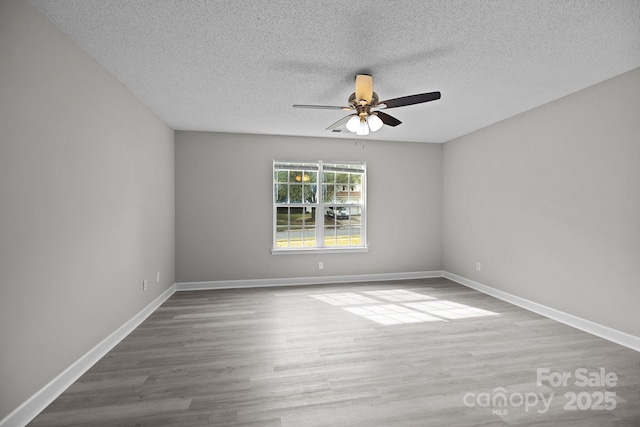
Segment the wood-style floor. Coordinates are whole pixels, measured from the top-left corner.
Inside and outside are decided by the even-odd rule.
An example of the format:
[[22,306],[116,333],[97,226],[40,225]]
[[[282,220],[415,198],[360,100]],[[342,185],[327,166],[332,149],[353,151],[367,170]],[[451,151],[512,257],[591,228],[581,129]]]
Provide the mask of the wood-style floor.
[[[178,292],[35,419],[31,426],[374,426],[640,426],[640,357],[639,353],[485,295],[445,279],[416,280],[330,285],[187,292]],[[568,374],[566,384],[554,381]]]

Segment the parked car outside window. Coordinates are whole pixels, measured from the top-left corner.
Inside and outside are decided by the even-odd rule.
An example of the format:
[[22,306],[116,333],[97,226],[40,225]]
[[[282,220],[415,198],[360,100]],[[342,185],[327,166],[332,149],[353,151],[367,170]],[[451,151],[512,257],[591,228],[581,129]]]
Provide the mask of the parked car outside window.
[[336,208],[328,208],[327,213],[328,216],[331,217],[338,219],[348,219],[349,217],[349,213],[347,208],[343,207],[338,207]]

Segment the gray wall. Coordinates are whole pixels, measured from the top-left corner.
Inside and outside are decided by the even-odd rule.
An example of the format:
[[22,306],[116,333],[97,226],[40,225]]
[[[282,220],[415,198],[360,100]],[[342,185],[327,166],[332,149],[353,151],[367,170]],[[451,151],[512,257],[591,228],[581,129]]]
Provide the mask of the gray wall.
[[[634,335],[640,336],[640,155],[640,68],[561,99],[445,144],[444,151],[444,269],[448,271],[513,294]],[[476,261],[483,263],[481,271],[474,270]]]
[[[0,420],[94,346],[127,321],[174,283],[174,132],[25,0],[2,0],[0,6],[0,244]],[[149,291],[141,291],[144,278],[151,280]],[[155,284],[156,271],[161,271],[161,283]]]
[[[442,265],[441,252],[441,234],[442,144],[367,141],[364,147],[353,140],[189,132],[177,131],[176,136],[176,271],[177,282],[329,276],[440,270]],[[272,237],[272,164],[272,160],[362,160],[368,163],[368,253],[309,255],[271,255]],[[324,270],[318,270],[318,261],[324,261]]]

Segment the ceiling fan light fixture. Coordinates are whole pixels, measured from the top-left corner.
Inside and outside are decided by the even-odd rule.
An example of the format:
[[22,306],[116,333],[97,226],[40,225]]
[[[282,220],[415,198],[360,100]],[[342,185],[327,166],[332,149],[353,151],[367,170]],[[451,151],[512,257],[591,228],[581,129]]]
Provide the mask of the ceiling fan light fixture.
[[381,129],[384,124],[382,120],[375,114],[370,114],[367,118],[367,122],[369,127],[372,132],[375,132]]
[[369,134],[369,126],[367,123],[366,118],[365,120],[364,118],[360,120],[356,134],[360,136],[365,136]]
[[354,115],[347,121],[346,126],[347,130],[351,132],[357,132],[360,126],[360,118],[358,115]]
[[422,93],[379,101],[377,93],[373,91],[373,79],[371,75],[365,74],[357,74],[355,84],[355,91],[348,97],[348,106],[304,105],[296,104],[292,107],[299,108],[336,109],[353,112],[330,125],[326,130],[334,132],[343,132],[345,129],[360,136],[364,136],[381,129],[384,124],[394,128],[401,124],[400,120],[382,111],[371,111],[375,109],[388,109],[413,105],[439,100],[441,96],[441,92]]

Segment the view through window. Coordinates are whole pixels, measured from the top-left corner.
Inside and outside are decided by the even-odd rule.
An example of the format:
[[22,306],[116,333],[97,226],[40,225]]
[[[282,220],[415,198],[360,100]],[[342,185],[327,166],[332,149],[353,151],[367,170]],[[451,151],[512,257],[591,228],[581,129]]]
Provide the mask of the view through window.
[[274,227],[273,236],[273,250],[345,249],[366,247],[366,165],[361,162],[290,162],[274,161],[273,172]]

